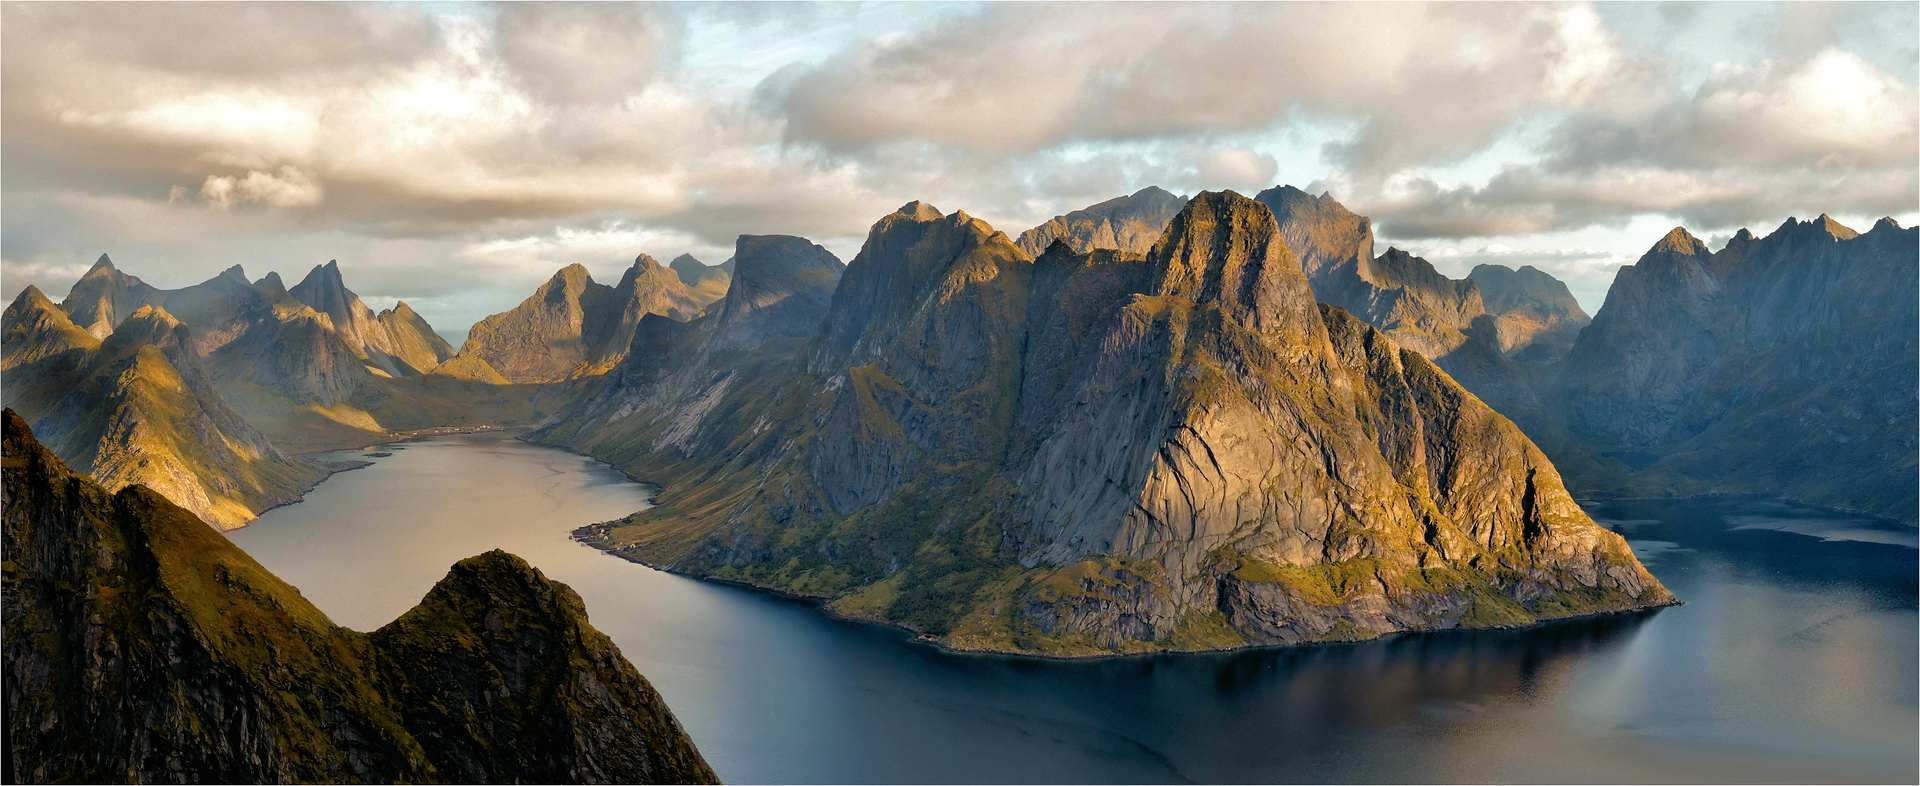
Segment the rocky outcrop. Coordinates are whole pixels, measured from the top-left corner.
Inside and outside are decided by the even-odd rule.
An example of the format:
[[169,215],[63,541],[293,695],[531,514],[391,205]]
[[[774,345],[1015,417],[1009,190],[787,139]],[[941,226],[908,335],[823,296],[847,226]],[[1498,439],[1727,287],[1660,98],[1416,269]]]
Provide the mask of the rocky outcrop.
[[710,266],[689,254],[683,254],[671,261],[670,266],[687,289],[689,294],[701,309],[705,309],[728,294],[735,267],[735,259],[731,258],[719,265]]
[[1920,232],[1884,219],[1862,235],[1824,216],[1812,221],[1789,220],[1765,239],[1742,230],[1717,254],[1678,227],[1633,265],[1621,269],[1593,323],[1580,333],[1552,390],[1565,422],[1589,451],[1612,460],[1613,479],[1596,472],[1591,488],[1639,493],[1689,493],[1702,490],[1761,491],[1916,520],[1916,435],[1920,422],[1912,390],[1920,347],[1920,314],[1914,298]]
[[268,508],[296,500],[329,472],[318,462],[286,456],[227,405],[192,350],[188,329],[163,309],[145,305],[123,320],[105,342],[92,343],[36,290],[18,298],[6,313],[7,403],[33,418],[53,449],[109,489],[143,484],[219,527],[240,527]]
[[187,511],[139,484],[111,493],[65,467],[10,409],[4,413],[5,639],[4,691],[7,780],[26,782],[715,782],[714,775],[655,691],[588,621],[578,595],[512,556],[497,551],[461,561],[413,611],[371,635],[339,628],[300,595]]
[[1580,332],[1591,320],[1561,281],[1531,266],[1522,266],[1518,271],[1499,265],[1482,264],[1475,267],[1467,277],[1478,286],[1486,313],[1493,321],[1492,330],[1495,343],[1504,355],[1524,362],[1545,363],[1559,360],[1567,354]]
[[1056,217],[1021,234],[1016,245],[1031,256],[1038,256],[1057,240],[1064,241],[1071,250],[1083,253],[1098,249],[1111,249],[1140,254],[1146,253],[1155,243],[1168,223],[1180,210],[1186,200],[1157,187],[1149,186],[1129,196],[1116,198]]
[[[531,436],[589,451],[663,485],[659,507],[584,535],[603,547],[656,565],[825,597],[838,612],[907,624],[953,648],[1088,654],[1363,638],[1400,630],[1499,625],[1672,602],[1616,535],[1596,526],[1571,500],[1550,463],[1522,434],[1423,357],[1341,310],[1317,306],[1304,271],[1266,207],[1230,192],[1195,196],[1145,257],[1105,249],[1082,255],[1060,240],[1036,261],[980,220],[913,202],[879,221],[841,280],[818,334],[788,362],[756,361],[753,375],[711,368],[680,396],[606,401]],[[668,367],[694,344],[664,332],[651,361],[628,360],[630,374]]]
[[582,265],[574,264],[562,269],[513,310],[489,317],[472,327],[460,353],[481,361],[512,383],[550,383],[606,372],[623,358],[642,317],[649,312],[684,320],[700,314],[700,308],[675,273],[642,254],[615,288],[596,283]]

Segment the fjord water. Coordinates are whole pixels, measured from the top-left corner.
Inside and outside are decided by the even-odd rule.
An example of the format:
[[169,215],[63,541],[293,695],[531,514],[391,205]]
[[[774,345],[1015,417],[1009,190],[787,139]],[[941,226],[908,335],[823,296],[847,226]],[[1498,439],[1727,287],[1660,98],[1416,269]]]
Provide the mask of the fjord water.
[[592,619],[662,693],[724,782],[1412,782],[1445,781],[1592,782],[1915,781],[1920,750],[1915,534],[1912,527],[1761,499],[1726,497],[1602,503],[1588,508],[1595,518],[1625,534],[1645,563],[1687,605],[1655,612],[1560,623],[1527,630],[1413,635],[1362,644],[1085,661],[946,655],[884,627],[833,620],[802,604],[650,570],[572,542],[570,529],[644,508],[649,490],[596,461],[493,433],[443,437],[404,445],[368,468],[335,475],[298,504],[271,511],[231,539],[345,626],[371,631],[407,610],[459,559],[493,548],[510,550],[581,593]]

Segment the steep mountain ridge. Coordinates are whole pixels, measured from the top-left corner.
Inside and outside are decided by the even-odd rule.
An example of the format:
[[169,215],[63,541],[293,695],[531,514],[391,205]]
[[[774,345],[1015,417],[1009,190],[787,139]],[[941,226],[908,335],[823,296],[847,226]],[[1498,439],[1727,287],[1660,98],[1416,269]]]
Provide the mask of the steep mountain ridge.
[[20,416],[4,411],[5,684],[6,780],[20,782],[716,782],[712,772],[655,691],[606,637],[592,628],[577,594],[513,556],[498,551],[463,560],[412,611],[370,635],[336,627],[301,595],[185,510],[138,484],[110,494],[39,445]]
[[426,322],[410,309],[399,314],[405,303],[377,315],[346,287],[336,259],[322,265],[316,265],[302,282],[285,291],[295,299],[328,317],[334,330],[353,354],[389,377],[412,376],[430,372],[433,368],[453,355],[452,349]]
[[1680,227],[1661,239],[1636,264],[1621,268],[1601,309],[1576,341],[1551,391],[1567,426],[1613,469],[1582,480],[1597,490],[1637,493],[1689,493],[1706,489],[1762,491],[1875,512],[1911,521],[1918,517],[1914,478],[1919,418],[1911,388],[1920,370],[1920,310],[1911,294],[1919,285],[1920,231],[1883,218],[1869,233],[1857,233],[1824,216],[1812,221],[1789,220],[1765,239],[1741,229],[1717,254]]
[[1289,185],[1261,191],[1255,198],[1272,209],[1288,245],[1295,250],[1320,302],[1338,306],[1391,334],[1397,342],[1437,361],[1467,343],[1474,320],[1486,312],[1477,287],[1472,281],[1455,281],[1441,274],[1426,261],[1393,247],[1378,257],[1373,256],[1374,241],[1370,220],[1351,212],[1326,194],[1314,197]]
[[324,464],[285,455],[227,405],[193,351],[188,329],[161,307],[143,306],[126,317],[104,342],[89,344],[77,328],[35,288],[19,296],[5,311],[6,403],[36,420],[57,454],[88,471],[106,489],[144,484],[222,529],[241,526],[268,508],[294,501],[330,472]]
[[1172,218],[1178,213],[1186,200],[1157,187],[1149,186],[1131,195],[1113,199],[1056,217],[1021,234],[1016,245],[1031,256],[1039,256],[1056,240],[1064,240],[1073,251],[1084,253],[1100,247],[1142,254],[1149,250]]
[[[1087,654],[1362,638],[1405,629],[1506,624],[1672,601],[1619,540],[1587,519],[1525,436],[1419,356],[1335,309],[1321,310],[1267,208],[1231,192],[1192,199],[1145,258],[1107,250],[1078,255],[1062,240],[1036,261],[981,221],[914,202],[879,221],[842,279],[818,334],[786,363],[766,357],[754,378],[671,398],[633,396],[567,412],[531,437],[581,449],[663,484],[659,507],[581,534],[606,549],[683,572],[740,580],[826,598],[836,611],[912,625],[953,648]],[[691,345],[669,335],[645,358],[637,349],[622,366],[632,375],[674,367]]]
[[674,273],[643,253],[614,288],[594,282],[585,267],[576,263],[561,269],[515,309],[488,317],[473,327],[459,354],[482,363],[513,383],[551,383],[605,372],[624,356],[642,316],[651,312],[684,320],[700,314],[701,307]]

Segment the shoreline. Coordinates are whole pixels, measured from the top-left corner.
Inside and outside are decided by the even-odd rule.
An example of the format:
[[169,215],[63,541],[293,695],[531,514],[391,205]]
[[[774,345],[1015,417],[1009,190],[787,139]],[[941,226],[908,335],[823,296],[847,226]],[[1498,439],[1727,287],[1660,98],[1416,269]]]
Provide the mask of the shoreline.
[[570,533],[571,539],[610,556],[668,574],[699,581],[735,587],[806,605],[832,619],[882,626],[910,633],[909,643],[928,646],[948,655],[1002,657],[1060,661],[1081,661],[1176,655],[1220,654],[1249,651],[1360,644],[1382,641],[1402,636],[1493,631],[1517,631],[1618,615],[1654,613],[1662,609],[1683,606],[1687,602],[1676,598],[1671,601],[1569,616],[1541,619],[1522,625],[1439,628],[1397,631],[1363,639],[1317,641],[1288,644],[1255,644],[1197,649],[1171,649],[1067,655],[1028,651],[953,646],[910,625],[882,618],[845,613],[827,606],[833,598],[807,594],[744,580],[713,576],[701,576],[677,571],[621,553],[606,543],[596,540],[590,531],[611,522],[599,522],[577,528]]

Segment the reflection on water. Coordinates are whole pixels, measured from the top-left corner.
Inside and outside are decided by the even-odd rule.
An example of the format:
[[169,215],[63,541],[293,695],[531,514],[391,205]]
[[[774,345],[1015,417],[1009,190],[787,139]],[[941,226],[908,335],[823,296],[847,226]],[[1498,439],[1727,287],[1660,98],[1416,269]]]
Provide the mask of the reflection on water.
[[455,560],[493,547],[507,548],[581,592],[593,618],[662,692],[723,779],[736,782],[1907,781],[1917,778],[1916,562],[1911,527],[1747,498],[1609,502],[1589,509],[1596,518],[1624,533],[1654,572],[1688,605],[1656,612],[1568,622],[1533,629],[1404,636],[1366,644],[1070,662],[942,654],[888,628],[831,620],[802,604],[668,575],[601,554],[567,540],[572,527],[625,515],[644,504],[647,490],[582,457],[516,442],[498,433],[433,439],[323,483],[304,503],[273,511],[232,538],[343,624],[365,630],[384,624],[416,602]]

